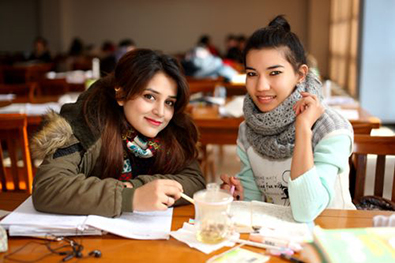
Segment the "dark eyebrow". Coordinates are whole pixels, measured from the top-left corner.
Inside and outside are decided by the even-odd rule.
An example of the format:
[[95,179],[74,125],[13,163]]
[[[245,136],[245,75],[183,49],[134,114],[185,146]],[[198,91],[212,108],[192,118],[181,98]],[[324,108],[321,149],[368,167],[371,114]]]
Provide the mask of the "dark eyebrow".
[[[279,67],[284,68],[284,66],[280,65],[274,65],[269,67],[268,66],[267,70],[275,69],[276,68],[281,68]],[[246,66],[245,69],[248,70],[252,70],[256,71],[256,69],[251,67]]]
[[282,68],[284,68],[284,66],[280,65],[274,65],[269,67],[268,66],[267,70],[273,69],[281,67]]
[[[157,91],[149,88],[145,89],[149,91],[150,91],[156,94],[160,94],[161,93]],[[177,99],[177,96],[169,96],[169,98],[176,99]]]

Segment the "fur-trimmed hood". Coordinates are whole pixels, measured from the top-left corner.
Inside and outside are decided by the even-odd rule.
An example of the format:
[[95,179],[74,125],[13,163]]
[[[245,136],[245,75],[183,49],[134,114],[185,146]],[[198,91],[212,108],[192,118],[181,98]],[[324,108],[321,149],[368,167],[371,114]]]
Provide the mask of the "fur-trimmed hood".
[[[90,127],[87,123],[82,109],[85,100],[91,93],[97,85],[102,85],[103,80],[99,80],[93,84],[90,88],[81,94],[78,98],[76,102],[72,103],[64,104],[61,109],[59,114],[51,110],[44,118],[42,127],[39,132],[35,134],[31,141],[32,157],[42,159],[47,155],[53,153],[58,149],[68,144],[73,136],[78,140],[82,147],[86,150],[90,148],[101,136],[100,128],[96,126]],[[95,108],[94,104],[90,107]],[[92,121],[93,125],[96,122]]]
[[62,147],[67,144],[70,140],[73,133],[72,128],[65,118],[53,111],[50,111],[45,117],[43,121],[43,126],[40,131],[36,133],[30,141],[30,145],[33,158],[39,159],[43,159],[46,155],[54,153],[57,149]]

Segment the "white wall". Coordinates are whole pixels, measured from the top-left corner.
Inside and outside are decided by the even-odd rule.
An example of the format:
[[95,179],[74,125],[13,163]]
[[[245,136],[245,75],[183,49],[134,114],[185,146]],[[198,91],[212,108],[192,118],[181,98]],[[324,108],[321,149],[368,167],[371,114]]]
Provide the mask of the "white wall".
[[28,52],[32,50],[34,40],[39,33],[38,30],[38,5],[37,0],[0,0],[0,51],[9,51],[13,52],[20,51],[24,51]]
[[362,29],[362,36],[361,59],[359,99],[362,107],[372,114],[378,117],[385,123],[395,123],[395,28],[395,1],[391,0],[364,0],[364,7]]
[[318,60],[322,74],[326,76],[327,62],[329,29],[327,24],[329,15],[329,0],[323,0],[176,0],[23,0],[0,0],[0,51],[30,51],[32,42],[37,35],[41,35],[48,39],[49,46],[53,54],[67,51],[74,36],[82,38],[86,44],[93,44],[98,47],[106,40],[110,40],[116,43],[120,40],[127,37],[134,39],[138,46],[159,49],[169,53],[185,52],[195,44],[199,36],[203,34],[210,34],[215,45],[223,51],[225,36],[230,33],[250,35],[256,29],[267,25],[270,19],[279,14],[285,14],[290,22],[293,31],[298,34],[305,46]]
[[[270,0],[179,0],[116,0],[112,1],[104,0],[58,0],[62,9],[60,30],[62,35],[61,51],[66,51],[74,37],[81,37],[85,43],[100,46],[103,41],[110,40],[116,43],[123,38],[130,37],[136,42],[138,46],[162,50],[171,53],[185,52],[195,44],[199,36],[203,34],[210,34],[215,45],[223,49],[225,36],[229,33],[250,35],[255,29],[265,26],[276,14],[286,14],[293,29],[305,43],[307,39],[307,0],[283,0],[274,2]],[[53,20],[45,16],[44,19]],[[41,0],[45,2],[50,0]]]

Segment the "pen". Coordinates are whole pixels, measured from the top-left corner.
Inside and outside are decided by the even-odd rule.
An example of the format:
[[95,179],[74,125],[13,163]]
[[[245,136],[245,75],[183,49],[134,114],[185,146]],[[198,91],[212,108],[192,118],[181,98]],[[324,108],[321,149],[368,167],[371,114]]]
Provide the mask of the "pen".
[[236,239],[238,240],[233,240],[233,241],[241,244],[246,245],[252,246],[260,248],[271,249],[281,250],[286,249],[286,248],[274,246],[273,245],[269,245],[261,243],[251,241],[242,239]]
[[235,189],[235,185],[232,185],[230,190],[230,194],[233,196]]
[[305,263],[305,262],[301,260],[290,255],[289,255],[282,253],[281,255],[280,253],[280,258],[285,259],[291,262],[298,263]]
[[185,199],[191,203],[194,204],[194,200],[190,197],[186,195],[183,193],[179,194],[181,195],[181,197]]
[[279,247],[284,247],[292,249],[294,251],[298,251],[302,250],[302,246],[298,243],[283,239],[275,237],[265,236],[261,234],[257,234],[251,233],[249,237],[249,240],[255,242],[263,243],[264,244],[271,245]]

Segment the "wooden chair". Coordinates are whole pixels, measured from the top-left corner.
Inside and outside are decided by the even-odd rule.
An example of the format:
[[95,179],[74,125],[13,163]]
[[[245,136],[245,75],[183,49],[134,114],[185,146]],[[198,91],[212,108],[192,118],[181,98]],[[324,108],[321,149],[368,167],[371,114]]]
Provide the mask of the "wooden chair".
[[227,93],[227,97],[238,96],[243,96],[247,94],[247,91],[245,85],[240,84],[236,84],[228,83],[224,82],[222,85],[226,88]]
[[356,123],[352,124],[352,125],[354,132],[354,134],[361,134],[370,135],[373,128],[371,124],[369,123]]
[[0,94],[14,94],[19,101],[30,102],[32,102],[37,94],[38,90],[38,86],[36,82],[29,82],[31,83],[17,84],[0,84]]
[[[354,186],[352,190],[353,201],[356,205],[362,207],[372,201],[384,206],[390,210],[395,210],[395,167],[393,173],[393,180],[392,184],[391,201],[383,197],[386,162],[387,157],[391,156],[395,156],[395,136],[380,136],[358,135],[354,135],[354,147],[353,156],[355,157],[353,161],[356,169],[355,178],[350,178],[350,187]],[[377,159],[376,164],[374,180],[374,196],[365,196],[365,183],[367,175],[366,173],[367,159],[367,154],[377,155]]]
[[223,79],[221,78],[202,78],[202,79],[191,77],[186,77],[187,81],[189,85],[191,95],[192,94],[200,92],[201,92],[205,94],[210,95],[212,96],[214,92],[216,87],[222,83]]
[[69,90],[69,85],[66,80],[66,79],[61,78],[63,79],[45,79],[40,81],[39,84],[39,90],[38,94],[42,96],[46,96],[61,95],[65,94],[70,91]]
[[3,80],[5,84],[19,84],[31,82],[37,82],[45,78],[45,74],[53,68],[53,63],[44,63],[42,64],[25,65],[9,66],[3,66],[2,68]]
[[[1,142],[0,147],[0,156],[1,160],[0,165],[0,179],[2,187],[2,191],[12,190],[7,187],[12,183],[6,178],[12,177],[13,187],[14,191],[21,191],[22,189],[21,185],[25,184],[25,191],[31,194],[32,190],[33,172],[28,141],[27,128],[27,118],[25,114],[0,114],[0,138]],[[11,167],[7,170],[4,163],[4,155],[2,145],[5,145],[11,161]],[[23,163],[23,167],[19,168],[17,163],[18,161],[18,153],[21,153]],[[9,173],[6,172],[9,170]]]

